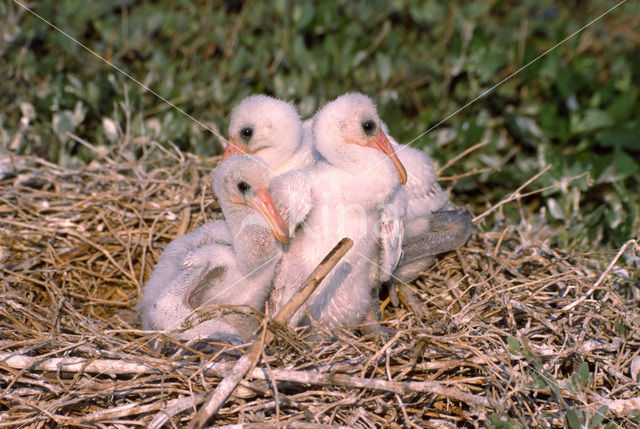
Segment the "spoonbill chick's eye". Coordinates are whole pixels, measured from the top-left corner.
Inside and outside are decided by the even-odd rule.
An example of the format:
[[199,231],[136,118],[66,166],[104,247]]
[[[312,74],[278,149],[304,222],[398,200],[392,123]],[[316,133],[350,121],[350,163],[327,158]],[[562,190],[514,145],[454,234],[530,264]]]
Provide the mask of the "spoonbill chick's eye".
[[374,134],[376,130],[376,123],[372,120],[366,120],[361,123],[362,128],[366,134],[370,136]]
[[238,190],[243,194],[245,194],[251,190],[251,185],[243,181],[239,181],[237,185]]
[[245,127],[240,130],[240,135],[243,140],[248,142],[251,138],[253,134],[253,128],[249,127]]

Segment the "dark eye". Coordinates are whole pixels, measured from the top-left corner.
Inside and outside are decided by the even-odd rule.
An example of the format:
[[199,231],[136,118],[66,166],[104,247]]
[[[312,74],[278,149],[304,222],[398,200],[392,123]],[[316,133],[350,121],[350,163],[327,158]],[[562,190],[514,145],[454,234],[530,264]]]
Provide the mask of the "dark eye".
[[251,190],[251,185],[243,181],[239,181],[237,185],[239,191],[243,194],[245,194]]
[[371,135],[375,132],[376,128],[376,123],[372,120],[366,120],[361,123],[362,128],[367,135]]
[[243,140],[248,142],[251,138],[253,134],[253,128],[249,127],[245,127],[240,130],[240,135]]

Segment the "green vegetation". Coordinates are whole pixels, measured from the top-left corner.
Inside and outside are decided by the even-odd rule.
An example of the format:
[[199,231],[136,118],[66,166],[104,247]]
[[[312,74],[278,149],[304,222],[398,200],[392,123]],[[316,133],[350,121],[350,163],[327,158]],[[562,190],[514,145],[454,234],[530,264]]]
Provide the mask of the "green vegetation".
[[[582,361],[577,370],[561,383],[557,380],[546,370],[540,358],[527,346],[526,341],[522,345],[515,337],[509,336],[507,340],[510,354],[523,357],[529,366],[527,372],[529,379],[528,385],[524,386],[523,390],[539,390],[548,389],[557,403],[561,404],[565,411],[565,427],[569,429],[579,429],[583,428],[594,429],[600,427],[607,429],[614,429],[618,427],[614,422],[608,422],[606,425],[602,425],[609,410],[607,406],[603,405],[597,408],[591,407],[586,411],[571,407],[564,399],[561,390],[568,392],[579,399],[583,404],[587,404],[587,392],[594,383],[593,376],[586,361]],[[498,429],[505,429],[514,427],[509,420],[503,420],[495,413],[491,416],[493,428]]]
[[[347,91],[363,91],[375,99],[393,135],[400,141],[411,141],[616,4],[604,1],[470,2],[409,1],[261,2],[212,2],[43,0],[29,3],[34,11],[213,130],[225,131],[230,109],[247,94],[262,92],[297,102],[303,116],[310,116],[323,103]],[[455,200],[479,213],[502,198],[550,164],[551,169],[524,192],[565,181],[565,185],[521,199],[524,209],[539,214],[540,223],[555,226],[554,245],[589,249],[598,244],[615,248],[638,234],[640,151],[640,5],[630,0],[411,144],[426,149],[440,165],[481,140],[487,144],[441,173],[446,177],[476,171],[480,173],[442,183],[455,186]],[[209,131],[10,0],[1,3],[0,150],[37,154],[62,165],[79,166],[113,147],[123,137],[145,136],[207,157],[221,152],[221,147]],[[30,117],[29,128],[17,147],[9,147],[23,117]],[[511,223],[520,223],[517,204],[504,206],[504,214]]]

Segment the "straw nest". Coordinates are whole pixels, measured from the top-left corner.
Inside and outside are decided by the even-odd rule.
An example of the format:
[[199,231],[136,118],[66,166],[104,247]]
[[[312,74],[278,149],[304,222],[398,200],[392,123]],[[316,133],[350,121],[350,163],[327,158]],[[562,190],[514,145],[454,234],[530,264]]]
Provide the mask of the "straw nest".
[[[476,231],[466,247],[443,256],[412,285],[399,287],[401,305],[394,307],[385,299],[383,314],[393,332],[388,338],[365,338],[348,331],[335,331],[330,342],[312,344],[293,332],[279,332],[275,340],[261,349],[261,359],[209,423],[217,425],[243,424],[247,427],[473,427],[477,426],[576,427],[576,422],[613,422],[622,427],[638,426],[640,354],[639,286],[635,272],[640,256],[637,240],[607,254],[577,254],[548,247],[549,229],[523,221],[520,225],[500,224],[489,232]],[[241,347],[226,353],[179,352],[166,356],[149,346],[150,333],[142,331],[135,309],[143,285],[169,241],[220,215],[219,208],[208,187],[217,158],[205,160],[138,138],[78,170],[65,169],[34,157],[13,157],[14,174],[0,183],[0,427],[98,426],[103,427],[165,426],[182,427],[192,420],[198,407],[244,351]],[[499,213],[502,202],[489,209],[487,217]]]

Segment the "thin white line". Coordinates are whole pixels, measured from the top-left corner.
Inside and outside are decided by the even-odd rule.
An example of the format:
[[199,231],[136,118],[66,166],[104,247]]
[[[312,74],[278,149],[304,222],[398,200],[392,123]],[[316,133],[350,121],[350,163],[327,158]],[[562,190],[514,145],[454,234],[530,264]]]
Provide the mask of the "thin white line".
[[48,25],[64,35],[71,40],[85,49],[104,62],[148,91],[204,128],[228,144],[232,144],[228,140],[176,105],[153,90],[149,87],[138,80],[119,67],[103,57],[98,53],[79,41],[51,22],[47,20],[17,0],[12,0],[17,4],[24,9]]
[[[480,99],[492,92],[498,87],[537,61],[542,58],[561,45],[596,22],[627,1],[628,0],[623,0],[606,11],[573,33],[562,40],[516,71],[512,73],[490,88],[473,99],[457,110],[422,133],[406,144],[399,144],[400,147],[396,151],[397,154],[412,143],[421,138],[448,120]],[[363,171],[360,175],[364,175],[377,166],[386,161],[387,160],[382,160]]]

